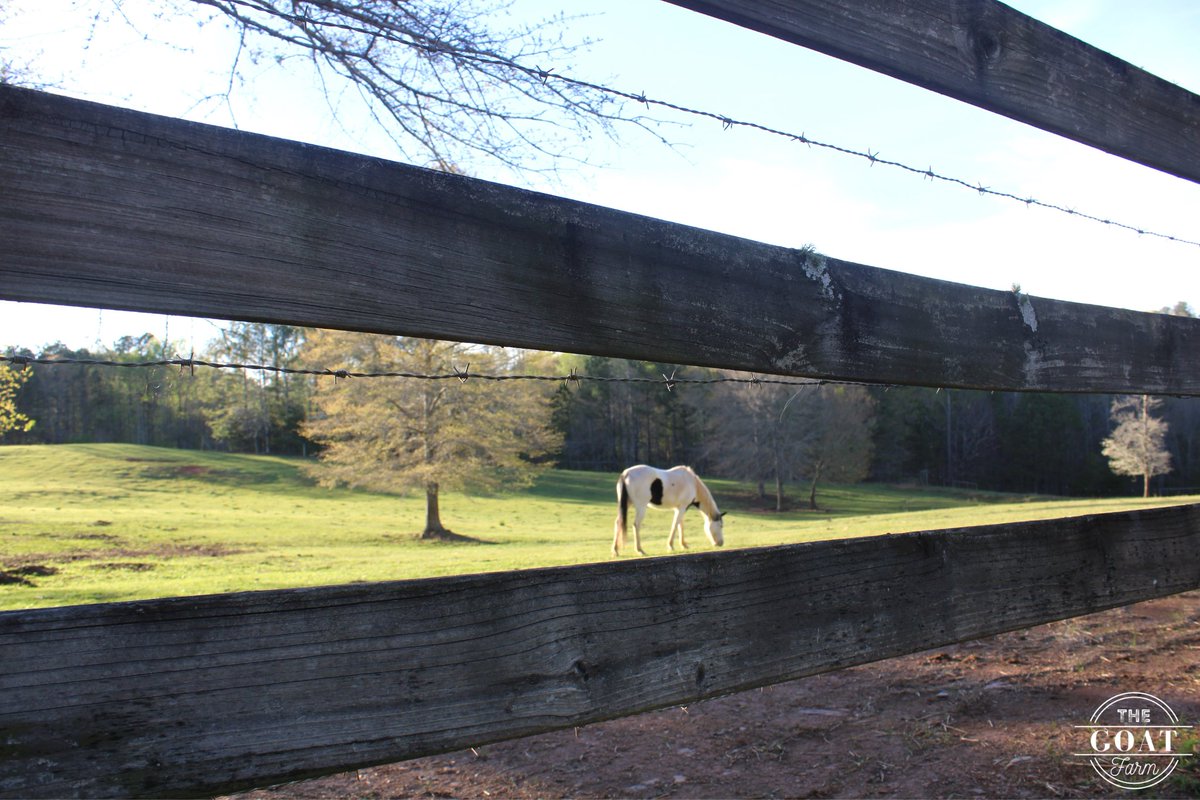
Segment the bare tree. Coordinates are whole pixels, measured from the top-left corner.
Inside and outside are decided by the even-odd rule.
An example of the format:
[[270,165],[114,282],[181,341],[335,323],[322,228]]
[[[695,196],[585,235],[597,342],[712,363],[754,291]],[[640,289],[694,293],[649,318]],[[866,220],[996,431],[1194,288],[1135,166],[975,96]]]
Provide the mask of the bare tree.
[[[565,42],[569,18],[559,15],[535,23],[509,23],[509,0],[167,0],[154,6],[157,17],[192,17],[201,25],[222,21],[232,27],[237,45],[230,59],[228,84],[210,97],[228,99],[243,80],[256,74],[261,65],[301,58],[310,63],[328,98],[338,83],[358,89],[370,111],[409,162],[447,170],[469,172],[478,160],[496,162],[515,171],[553,171],[562,159],[586,160],[587,141],[597,132],[612,136],[614,122],[625,121],[649,130],[647,118],[623,113],[627,101],[590,84],[557,75],[553,70],[589,42]],[[94,25],[127,22],[137,27],[132,0],[99,0]]]
[[[16,84],[29,85],[31,81],[29,75],[30,71],[28,65],[16,63],[4,47],[0,47],[0,84]],[[11,12],[6,6],[4,0],[0,0],[0,26],[4,25]]]
[[[719,384],[705,401],[710,407],[711,428],[707,438],[706,456],[720,474],[757,483],[760,498],[765,499],[767,482],[773,484],[776,511],[783,511],[786,484],[799,468],[807,440],[813,435],[814,427],[808,423],[814,412],[813,400],[819,390],[819,383],[799,387],[752,383]],[[750,373],[728,373],[731,377],[752,378]]]
[[864,386],[825,385],[820,387],[812,422],[815,431],[806,441],[803,454],[801,472],[810,482],[809,509],[817,510],[816,494],[819,481],[823,479],[846,483],[858,482],[866,478],[870,470],[873,448],[871,429],[875,411],[875,401]]
[[1103,441],[1102,452],[1109,460],[1110,470],[1119,475],[1143,477],[1143,497],[1149,497],[1149,485],[1151,477],[1171,472],[1171,457],[1165,445],[1167,426],[1166,422],[1150,415],[1161,406],[1161,400],[1144,395],[1118,397],[1112,402],[1111,419],[1116,425],[1111,435]]
[[722,474],[757,482],[761,498],[768,480],[774,484],[776,511],[784,509],[784,486],[790,481],[801,477],[809,481],[809,508],[816,510],[816,491],[820,481],[856,482],[864,479],[869,471],[873,449],[870,433],[876,404],[864,387],[823,385],[816,381],[808,385],[790,386],[751,383],[723,385],[708,399],[724,412],[712,415],[716,421],[709,437],[709,456]]

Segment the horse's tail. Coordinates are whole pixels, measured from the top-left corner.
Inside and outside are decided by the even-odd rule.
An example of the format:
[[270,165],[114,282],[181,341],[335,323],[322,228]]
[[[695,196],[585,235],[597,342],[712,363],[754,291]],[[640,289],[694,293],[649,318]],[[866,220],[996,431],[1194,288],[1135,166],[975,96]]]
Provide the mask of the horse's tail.
[[626,534],[626,526],[628,502],[628,490],[623,473],[618,480],[617,485],[618,507],[618,515],[615,524],[615,530],[614,545],[617,547],[624,547]]

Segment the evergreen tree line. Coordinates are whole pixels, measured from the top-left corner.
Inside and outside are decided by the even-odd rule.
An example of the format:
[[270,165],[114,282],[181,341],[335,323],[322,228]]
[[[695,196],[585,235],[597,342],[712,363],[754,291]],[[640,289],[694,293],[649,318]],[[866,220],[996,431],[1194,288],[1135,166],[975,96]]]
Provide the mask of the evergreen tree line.
[[[364,342],[340,339],[288,326],[234,323],[198,359],[280,367],[340,368],[383,358],[388,369],[404,369],[407,358],[426,358],[417,371],[446,373],[474,361],[473,372],[529,371],[532,359],[541,372],[648,381],[568,381],[531,393],[527,384],[470,382],[471,403],[519,408],[527,436],[541,424],[534,417],[544,413],[547,434],[523,457],[575,469],[616,472],[634,463],[691,464],[704,473],[754,482],[764,502],[780,508],[801,503],[816,507],[819,482],[871,480],[1079,496],[1129,493],[1141,485],[1136,478],[1115,475],[1101,443],[1114,431],[1112,396],[964,391],[901,387],[730,383],[665,385],[675,366],[598,357],[517,354],[497,348],[450,347],[431,362],[429,351],[392,341],[392,350],[366,353]],[[355,411],[365,431],[370,417],[400,413],[404,379],[338,381],[266,371],[64,365],[33,367],[21,382],[11,381],[16,413],[34,424],[11,427],[1,441],[28,443],[117,442],[237,452],[310,455],[329,446],[337,415]],[[1200,408],[1193,399],[1168,398],[1156,407],[1155,416],[1164,421],[1171,471],[1152,480],[1154,492],[1200,488]],[[179,357],[170,345],[148,334],[125,338],[95,352],[52,346],[39,353],[8,350],[7,355],[94,359],[130,363]],[[688,367],[678,373],[692,379],[749,376]],[[455,417],[459,441],[469,441],[470,403]],[[453,381],[436,385],[437,398],[469,387]]]

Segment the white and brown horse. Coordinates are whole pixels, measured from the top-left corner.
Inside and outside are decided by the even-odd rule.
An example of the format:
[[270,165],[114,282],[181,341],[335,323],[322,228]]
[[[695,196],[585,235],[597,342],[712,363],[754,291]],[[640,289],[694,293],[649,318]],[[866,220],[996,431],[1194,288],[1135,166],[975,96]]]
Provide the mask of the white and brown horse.
[[674,518],[668,539],[668,548],[673,551],[675,534],[678,529],[680,545],[686,549],[683,527],[683,517],[688,507],[697,506],[704,519],[705,534],[714,546],[723,546],[723,517],[710,491],[690,467],[678,466],[664,471],[644,464],[627,468],[621,475],[617,483],[618,515],[615,522],[612,555],[617,556],[625,541],[629,502],[633,503],[635,510],[633,522],[634,544],[637,553],[645,555],[640,543],[640,529],[647,506],[674,510]]

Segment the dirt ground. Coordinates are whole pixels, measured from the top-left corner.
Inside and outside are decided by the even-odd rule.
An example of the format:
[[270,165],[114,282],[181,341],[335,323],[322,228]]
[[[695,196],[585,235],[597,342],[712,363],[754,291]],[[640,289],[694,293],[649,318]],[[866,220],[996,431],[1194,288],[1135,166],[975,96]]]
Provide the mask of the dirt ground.
[[1072,726],[1085,723],[1100,704],[1115,694],[1130,691],[1149,692],[1167,703],[1185,724],[1200,725],[1200,591],[1110,611],[654,713],[238,795],[241,800],[279,798],[770,798],[889,797],[930,798],[1200,797],[1200,756],[1180,761],[1168,782],[1134,793],[1105,783],[1086,762],[1070,755],[1088,747],[1085,735]]

